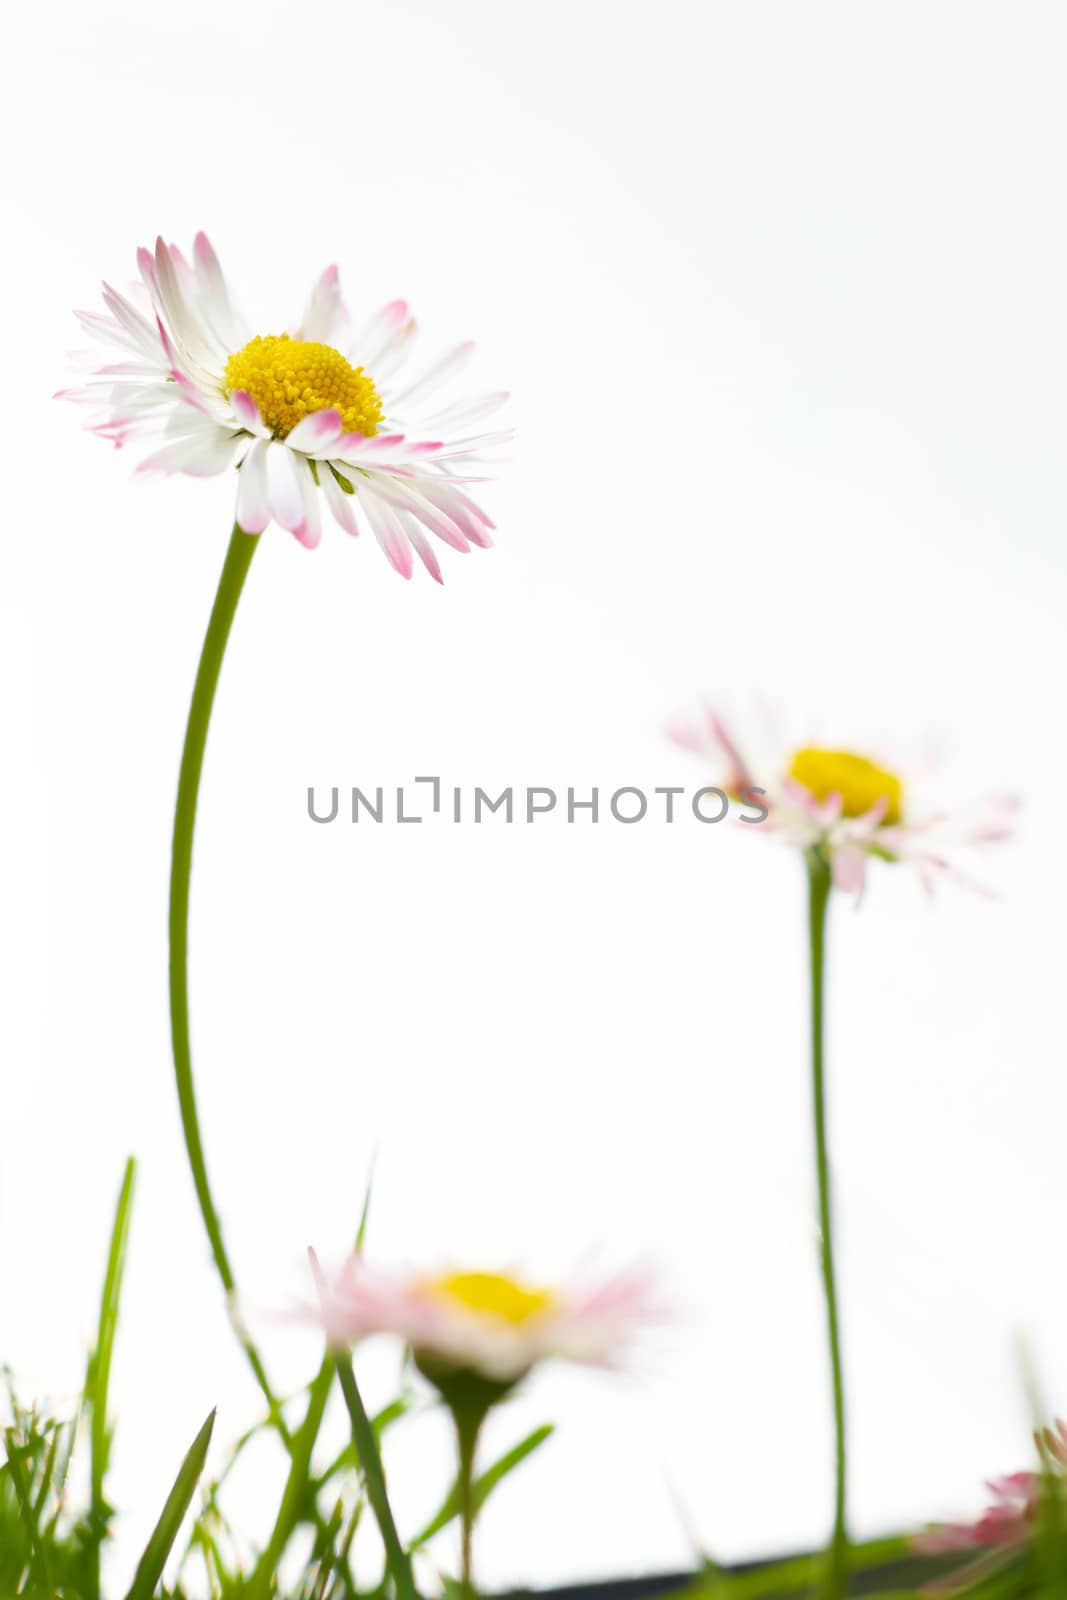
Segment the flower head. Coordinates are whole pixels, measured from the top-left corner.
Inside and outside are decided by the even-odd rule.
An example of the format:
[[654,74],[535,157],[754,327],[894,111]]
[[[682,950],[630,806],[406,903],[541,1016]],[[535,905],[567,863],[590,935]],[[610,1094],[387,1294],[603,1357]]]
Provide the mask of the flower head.
[[986,1487],[992,1497],[989,1505],[973,1520],[934,1525],[912,1538],[912,1547],[923,1555],[973,1551],[982,1558],[952,1573],[951,1587],[961,1587],[992,1569],[999,1562],[1026,1548],[1040,1530],[1045,1512],[1053,1511],[1052,1525],[1062,1527],[1067,1503],[1067,1423],[1058,1418],[1053,1426],[1034,1433],[1042,1470],[1019,1471],[988,1481]]
[[89,428],[117,445],[154,438],[158,445],[137,470],[208,476],[239,467],[236,521],[247,534],[258,534],[275,521],[311,549],[321,538],[321,501],[347,533],[369,527],[395,570],[410,578],[416,554],[438,583],[442,574],[428,534],[462,552],[491,544],[491,521],[467,491],[482,480],[486,459],[509,435],[470,431],[507,399],[502,392],[444,401],[438,395],[465,363],[474,347],[463,343],[413,376],[406,370],[416,325],[404,300],[391,301],[352,336],[334,265],[324,271],[295,330],[250,336],[235,309],[213,248],[202,232],[196,236],[191,263],[176,246],[157,240],[155,251],[139,250],[140,281],[127,297],[104,284],[105,313],[78,312],[83,327],[120,356],[102,363],[90,353],[76,358],[87,376],[82,386],[60,394],[89,408]]
[[917,1536],[913,1542],[916,1550],[931,1554],[970,1549],[1012,1549],[1026,1542],[1031,1534],[1040,1502],[1041,1477],[1038,1473],[1022,1471],[989,1481],[986,1486],[993,1500],[979,1516],[971,1521],[935,1525]]
[[627,1276],[575,1290],[549,1289],[500,1272],[463,1270],[392,1278],[370,1267],[361,1255],[352,1255],[331,1282],[317,1269],[321,1302],[316,1316],[332,1346],[342,1348],[377,1333],[392,1333],[405,1341],[422,1367],[474,1373],[495,1383],[511,1386],[540,1362],[554,1358],[595,1365],[613,1366],[638,1328],[653,1316],[649,1285],[643,1277]]
[[907,777],[869,753],[806,742],[791,745],[779,736],[759,742],[767,746],[760,755],[744,749],[716,711],[708,711],[702,721],[674,723],[667,729],[674,742],[707,761],[712,781],[748,803],[761,802],[767,809],[767,825],[800,850],[816,850],[830,862],[836,887],[857,894],[863,889],[868,859],[909,863],[928,889],[942,876],[961,878],[960,857],[1010,836],[1018,801],[1009,795],[990,799],[966,817],[945,810],[936,799],[922,798],[925,774],[914,770]]

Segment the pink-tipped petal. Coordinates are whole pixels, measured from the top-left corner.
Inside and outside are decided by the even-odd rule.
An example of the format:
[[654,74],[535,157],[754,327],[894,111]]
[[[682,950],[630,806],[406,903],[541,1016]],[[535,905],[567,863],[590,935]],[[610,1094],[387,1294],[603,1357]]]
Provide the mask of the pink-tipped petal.
[[333,264],[326,268],[314,286],[297,333],[299,339],[335,344],[337,331],[344,323],[346,318],[340,290],[339,273],[337,266]]
[[271,519],[271,511],[266,472],[268,444],[262,440],[256,442],[245,457],[238,475],[237,522],[246,533],[258,534],[267,527]]
[[391,397],[392,406],[400,406],[422,400],[461,369],[472,356],[475,346],[471,340],[455,347],[434,363],[414,382]]
[[248,392],[241,390],[233,390],[230,396],[230,402],[238,421],[245,430],[261,437],[267,437],[268,431],[263,422],[260,410],[255,400]]
[[404,579],[411,579],[413,572],[413,558],[411,546],[392,509],[385,501],[361,488],[360,503],[378,543],[392,566]]
[[320,467],[320,483],[326,503],[339,526],[347,533],[354,537],[359,535],[360,529],[355,515],[354,504],[355,496],[346,492],[336,480],[327,463]]
[[318,493],[309,473],[302,482],[302,493],[304,508],[303,520],[300,526],[292,530],[298,541],[308,550],[315,549],[321,541],[322,533],[320,505]]
[[303,529],[306,521],[305,507],[301,477],[309,476],[307,467],[284,444],[273,441],[266,446],[266,471],[269,501],[274,518],[286,530],[293,533]]
[[203,414],[209,416],[214,416],[214,412],[195,385],[182,373],[176,369],[172,369],[170,376],[178,386],[184,400],[190,405]]
[[833,852],[832,870],[834,886],[843,893],[853,895],[860,895],[864,889],[867,857],[863,850],[853,845],[842,845]]
[[305,417],[287,434],[286,443],[290,449],[310,454],[329,449],[341,437],[343,425],[340,413],[334,409],[325,409]]
[[196,283],[199,291],[202,308],[213,333],[223,346],[231,350],[246,342],[239,320],[234,312],[225,280],[218,258],[206,234],[200,230],[194,240],[194,262]]
[[137,469],[138,475],[156,471],[164,473],[182,473],[196,477],[215,476],[232,466],[238,449],[238,442],[229,437],[221,430],[217,430],[214,437],[201,433],[167,445],[144,460]]
[[444,580],[441,568],[431,544],[419,526],[409,517],[397,511],[397,517],[403,527],[406,536],[424,566],[431,576],[438,584],[443,585]]

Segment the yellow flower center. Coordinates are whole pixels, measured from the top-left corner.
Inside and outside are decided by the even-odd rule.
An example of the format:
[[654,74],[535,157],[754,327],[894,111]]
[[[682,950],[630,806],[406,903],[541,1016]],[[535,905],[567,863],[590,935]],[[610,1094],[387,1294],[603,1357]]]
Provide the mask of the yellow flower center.
[[448,1302],[465,1310],[515,1326],[523,1325],[551,1307],[554,1297],[550,1291],[528,1287],[506,1276],[492,1273],[468,1272],[447,1274],[425,1280],[421,1286],[422,1293],[431,1299]]
[[788,774],[821,802],[835,794],[841,797],[843,815],[847,817],[862,816],[881,800],[887,801],[883,822],[887,826],[899,823],[902,813],[903,785],[897,776],[861,756],[848,752],[806,747],[795,752]]
[[339,352],[326,344],[296,340],[286,335],[257,336],[226,361],[224,380],[227,394],[239,389],[247,392],[257,404],[264,422],[277,438],[284,438],[305,416],[331,407],[340,413],[345,431],[374,437],[383,419],[382,405],[374,383],[362,368],[353,368]]

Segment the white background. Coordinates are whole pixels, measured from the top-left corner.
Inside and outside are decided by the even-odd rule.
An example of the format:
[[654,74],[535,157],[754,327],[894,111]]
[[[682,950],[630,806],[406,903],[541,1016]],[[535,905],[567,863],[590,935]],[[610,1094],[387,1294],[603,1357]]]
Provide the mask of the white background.
[[[655,1261],[677,1317],[625,1381],[546,1374],[496,1427],[499,1448],[547,1416],[560,1433],[486,1514],[479,1555],[485,1584],[606,1575],[688,1563],[691,1532],[724,1559],[795,1548],[824,1537],[832,1501],[828,1398],[812,1224],[801,867],[774,842],[696,825],[313,827],[305,787],[399,782],[427,772],[462,785],[696,785],[705,774],[661,737],[664,719],[716,698],[743,712],[761,695],[834,742],[903,751],[943,737],[963,796],[1015,787],[1026,802],[1020,841],[987,863],[1000,903],[948,890],[931,906],[903,871],[875,870],[864,908],[836,907],[832,931],[831,1085],[857,1533],[976,1507],[982,1475],[1026,1464],[1027,1422],[1014,1339],[1029,1337],[1051,1407],[1067,1408],[1062,920],[1065,873],[1062,725],[1067,328],[1062,9],[1052,3],[580,4],[63,4],[22,8],[0,98],[9,166],[3,367],[3,1169],[0,1175],[0,1349],[32,1388],[61,1397],[78,1384],[123,1157],[136,1150],[141,1172],[115,1378],[116,1583],[130,1567],[189,1437],[216,1400],[220,1448],[256,1416],[256,1397],[226,1324],[183,1163],[168,1056],[164,902],[171,807],[187,698],[231,518],[233,480],[130,481],[131,452],[114,453],[49,398],[101,277],[124,283],[138,243],[208,230],[255,328],[289,325],[320,268],[335,259],[357,312],[402,293],[416,305],[428,351],[475,334],[482,382],[514,391],[515,463],[485,499],[501,530],[496,551],[444,557],[447,587],[398,580],[373,547],[332,530],[314,556],[272,530],[254,565],[224,675],[207,765],[194,883],[192,985],[196,1067],[211,1167],[234,1260],[279,1386],[302,1383],[318,1361],[315,1336],[262,1318],[305,1289],[304,1246],[337,1255],[353,1231],[373,1150],[379,1153],[371,1247],[383,1264],[462,1259],[564,1274],[585,1262]],[[445,1430],[431,1417],[399,1433],[388,1463],[404,1527],[430,1511],[445,1474]],[[237,1488],[236,1515],[261,1538],[283,1465],[269,1448]],[[386,1349],[364,1363],[370,1396],[388,1398],[395,1364]]]

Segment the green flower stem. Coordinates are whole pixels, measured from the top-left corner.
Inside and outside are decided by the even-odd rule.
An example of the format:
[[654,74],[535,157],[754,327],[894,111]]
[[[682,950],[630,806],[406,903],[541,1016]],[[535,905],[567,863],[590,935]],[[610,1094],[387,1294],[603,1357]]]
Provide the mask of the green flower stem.
[[473,1581],[473,1536],[476,1507],[474,1483],[474,1469],[477,1444],[486,1411],[468,1413],[454,1412],[458,1447],[458,1475],[457,1484],[461,1524],[461,1588],[464,1600],[474,1600],[475,1592]]
[[[236,608],[260,537],[246,534],[236,524],[233,530],[202,649],[189,712],[180,768],[174,823],[170,883],[169,928],[170,957],[169,966],[171,1025],[175,1075],[184,1139],[195,1190],[215,1266],[232,1306],[236,1296],[236,1285],[209,1183],[199,1124],[191,1061],[188,1000],[188,921],[193,842],[197,802],[207,736],[220,671]],[[247,1332],[239,1328],[238,1335],[279,1432],[289,1446],[292,1441],[257,1349]]]
[[365,1481],[366,1492],[384,1544],[387,1567],[392,1579],[397,1600],[418,1600],[409,1561],[400,1541],[389,1502],[377,1438],[359,1392],[351,1359],[347,1353],[336,1352],[334,1358],[342,1392],[349,1414],[355,1453]]
[[[260,541],[258,535],[249,535],[234,525],[201,653],[190,706],[181,761],[173,831],[169,915],[171,1024],[175,1074],[184,1138],[195,1190],[215,1266],[233,1311],[236,1307],[236,1283],[209,1183],[200,1130],[191,1061],[188,996],[188,925],[193,843],[197,803],[207,737],[220,672],[234,618],[250,566]],[[295,1437],[286,1422],[254,1341],[234,1316],[234,1327],[267,1404],[270,1420],[291,1456],[291,1469],[269,1549],[272,1564],[279,1556],[305,1503],[312,1454],[322,1420],[333,1370],[332,1362],[325,1363],[312,1385],[305,1420]],[[310,1515],[320,1533],[325,1528],[316,1505]]]
[[811,978],[811,1048],[814,1124],[819,1216],[820,1256],[827,1315],[828,1339],[831,1368],[835,1438],[835,1514],[822,1593],[826,1600],[840,1600],[846,1591],[848,1561],[848,1539],[846,1525],[846,1493],[847,1471],[844,1386],[833,1252],[831,1185],[827,1142],[824,1061],[824,1009],[826,920],[832,885],[830,864],[818,848],[808,851],[810,972]]

